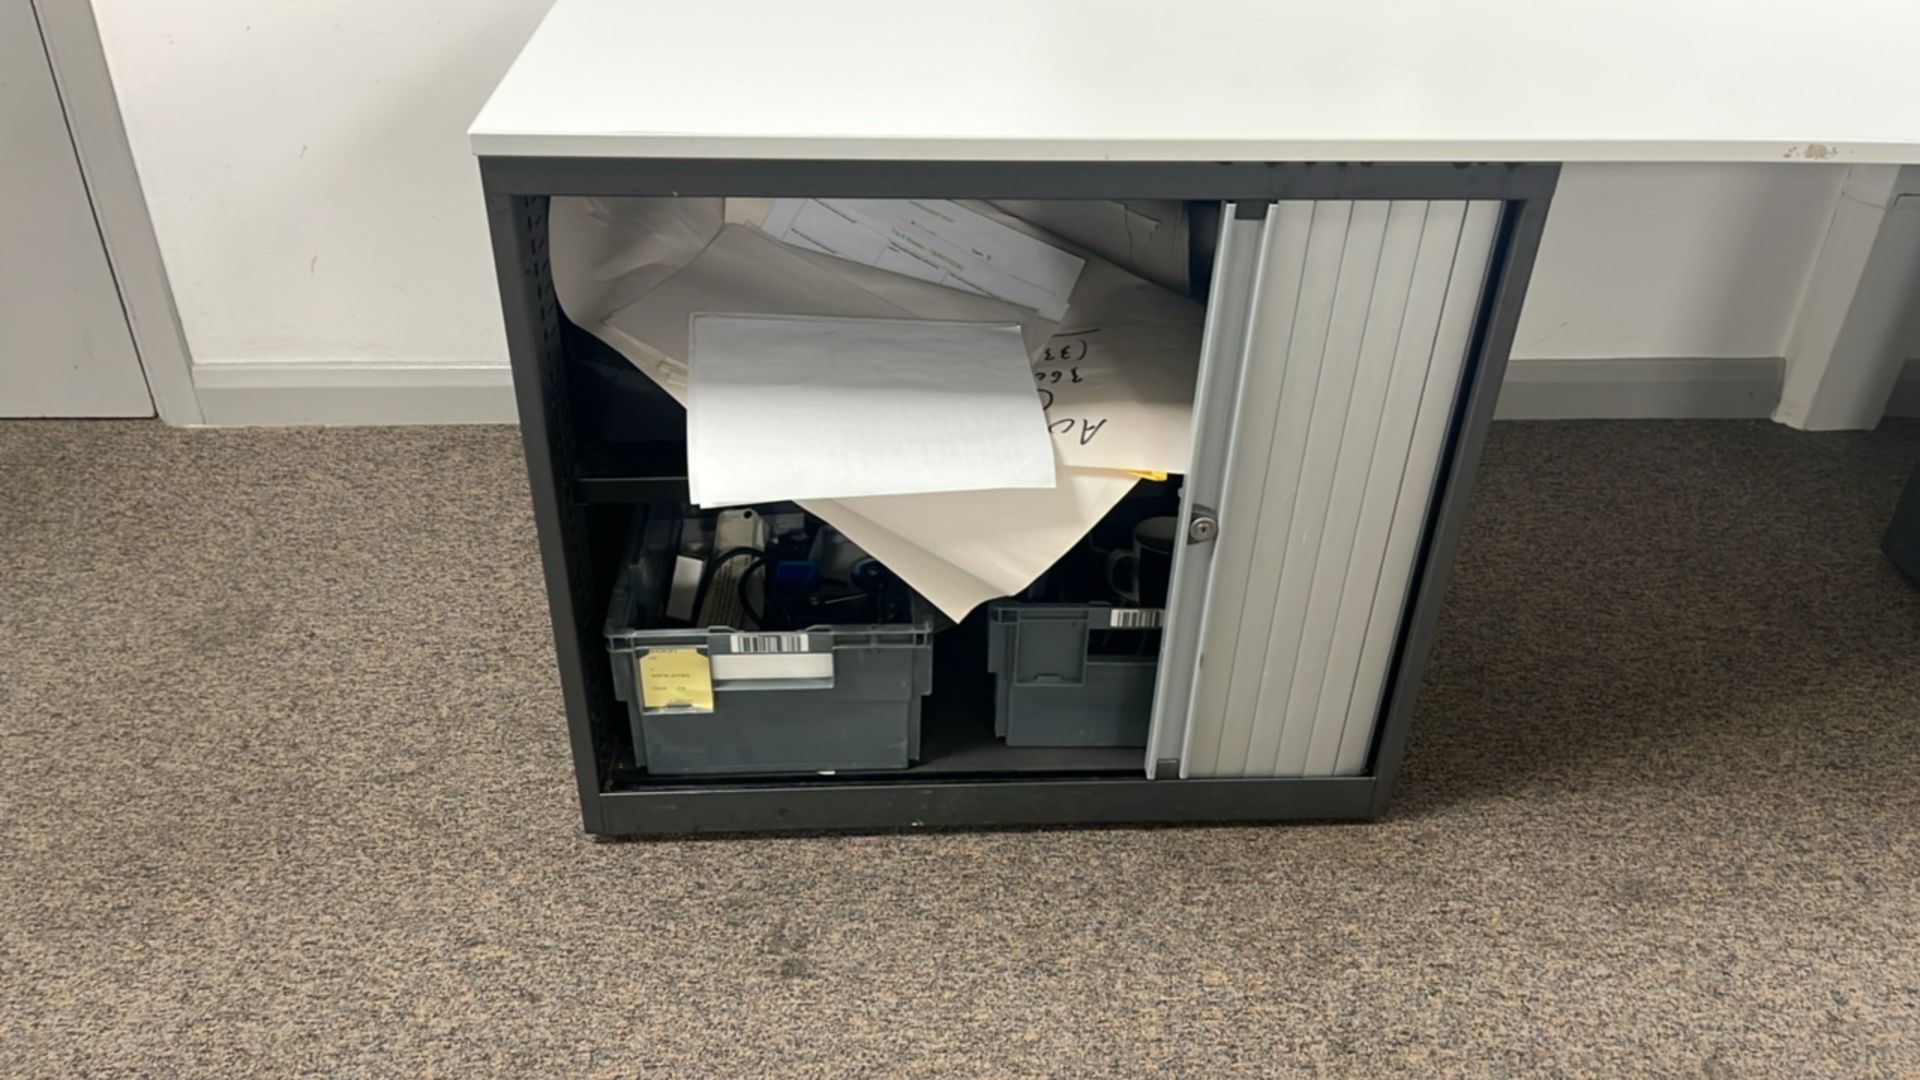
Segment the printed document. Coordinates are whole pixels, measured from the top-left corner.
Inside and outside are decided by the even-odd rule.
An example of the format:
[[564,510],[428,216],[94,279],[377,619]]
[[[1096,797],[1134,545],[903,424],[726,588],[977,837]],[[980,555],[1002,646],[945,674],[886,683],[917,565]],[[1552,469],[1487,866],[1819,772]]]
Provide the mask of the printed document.
[[1033,390],[1026,350],[1018,325],[921,320],[698,313],[692,315],[688,364],[688,463],[692,501],[706,507],[795,500],[1054,487],[1054,449]]

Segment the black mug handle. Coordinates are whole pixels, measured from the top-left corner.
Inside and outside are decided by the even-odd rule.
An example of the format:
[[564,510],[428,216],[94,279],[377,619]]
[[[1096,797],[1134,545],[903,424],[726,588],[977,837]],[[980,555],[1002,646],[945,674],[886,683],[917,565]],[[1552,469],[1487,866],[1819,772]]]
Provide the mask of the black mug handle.
[[1131,549],[1120,549],[1109,553],[1106,563],[1106,575],[1109,588],[1116,594],[1135,606],[1140,603],[1138,572],[1139,559]]

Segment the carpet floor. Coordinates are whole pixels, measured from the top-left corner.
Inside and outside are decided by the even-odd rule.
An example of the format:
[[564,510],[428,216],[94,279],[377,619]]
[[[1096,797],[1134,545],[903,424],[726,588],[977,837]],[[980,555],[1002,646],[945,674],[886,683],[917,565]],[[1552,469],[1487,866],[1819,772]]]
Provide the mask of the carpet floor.
[[1920,448],[1920,426],[1891,424],[1873,435],[1797,433],[1761,422],[1499,424],[1495,428],[1391,816],[1377,824],[821,836],[604,844],[581,836],[517,434],[503,428],[188,431],[146,423],[0,423],[0,1075],[1091,1075],[1460,1074],[1920,1075],[1920,593],[1879,556],[1876,543]]

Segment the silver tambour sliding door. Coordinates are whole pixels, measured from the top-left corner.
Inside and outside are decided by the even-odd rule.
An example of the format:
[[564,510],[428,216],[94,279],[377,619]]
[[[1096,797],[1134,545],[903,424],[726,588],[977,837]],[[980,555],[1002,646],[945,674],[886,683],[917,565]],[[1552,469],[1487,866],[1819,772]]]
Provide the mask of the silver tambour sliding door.
[[1223,235],[1196,418],[1196,451],[1185,511],[1192,540],[1178,555],[1168,631],[1168,654],[1196,657],[1163,672],[1149,771],[1178,752],[1181,776],[1338,776],[1364,773],[1459,387],[1502,209],[1498,201],[1282,201],[1268,207],[1263,221],[1237,207]]

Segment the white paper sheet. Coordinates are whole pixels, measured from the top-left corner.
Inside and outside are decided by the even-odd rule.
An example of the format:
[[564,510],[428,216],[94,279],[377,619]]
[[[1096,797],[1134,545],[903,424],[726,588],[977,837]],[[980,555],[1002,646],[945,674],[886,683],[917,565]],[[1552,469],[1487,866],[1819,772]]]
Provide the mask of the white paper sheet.
[[908,277],[1013,302],[1057,321],[1063,316],[1085,261],[1074,255],[948,200],[783,199],[775,201],[759,227],[784,243]]
[[[613,347],[684,405],[686,398],[687,329],[690,313],[729,303],[747,311],[990,320],[1010,313],[1021,321],[1031,356],[1058,327],[1019,307],[786,247],[746,227],[722,228],[719,200],[556,198],[550,204],[550,248],[556,292],[568,317]],[[957,621],[985,600],[1015,594],[1033,582],[1121,500],[1137,481],[1126,474],[1062,466],[1054,489],[802,501],[802,508],[828,522],[894,571],[943,613]],[[642,236],[654,261],[636,258]]]
[[584,268],[562,270],[560,231],[565,220],[567,234],[596,229],[570,206],[562,213],[554,214],[554,283],[571,318],[592,330],[592,323],[606,321],[649,354],[647,361],[634,360],[647,373],[674,380],[684,391],[690,316],[697,312],[814,316],[934,319],[965,322],[1019,323],[1030,355],[1035,354],[1058,329],[1058,324],[1011,303],[942,287],[785,246],[747,227],[732,225],[718,228],[708,243],[690,252],[674,252],[686,261],[631,301],[575,316],[568,297],[576,287],[590,299],[625,300],[631,290],[621,286],[592,287],[596,274]]
[[689,483],[694,503],[706,507],[808,499],[1054,487],[1054,449],[1032,388],[1026,351],[1018,325],[919,320],[715,314],[693,314],[689,358],[688,431]]
[[[1137,484],[1137,479],[1118,472],[1060,468],[1057,487],[1050,490],[1012,490],[840,500],[817,511],[956,620],[983,600],[1013,595],[1025,589],[1078,542]],[[900,569],[902,565],[914,568],[916,578]],[[938,561],[927,559],[928,550],[938,553]],[[940,598],[954,598],[961,601],[951,606]]]
[[[1204,306],[1183,294],[1142,279],[1138,271],[1159,268],[1160,246],[1143,242],[1136,268],[1126,268],[1090,254],[1074,287],[1060,340],[1031,344],[1035,376],[1062,466],[1183,474],[1189,465],[1192,398],[1204,321]],[[1079,202],[1035,201],[1015,204],[1035,211],[1041,224],[1093,229],[1106,218],[1098,207],[1136,219],[1133,228],[1177,234],[1183,261],[1186,231],[1180,204],[1088,201],[1089,213],[1069,213]],[[764,229],[781,202],[769,199],[729,199],[723,212],[727,222]],[[1056,246],[1065,242],[989,203],[955,204],[1011,231],[1043,237]],[[1174,216],[1179,226],[1146,222],[1136,205]],[[919,282],[871,272],[864,286],[889,278],[908,286]],[[846,268],[845,261],[802,253],[829,266]]]
[[994,200],[988,205],[1069,242],[1134,274],[1183,296],[1189,291],[1191,273],[1190,224],[1185,204],[1177,200]]
[[1184,474],[1190,462],[1192,402],[1204,321],[1202,305],[1100,262],[1090,263],[1074,294],[1068,321],[1033,360],[1033,372],[1061,463],[1072,466]]

